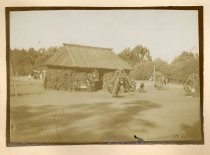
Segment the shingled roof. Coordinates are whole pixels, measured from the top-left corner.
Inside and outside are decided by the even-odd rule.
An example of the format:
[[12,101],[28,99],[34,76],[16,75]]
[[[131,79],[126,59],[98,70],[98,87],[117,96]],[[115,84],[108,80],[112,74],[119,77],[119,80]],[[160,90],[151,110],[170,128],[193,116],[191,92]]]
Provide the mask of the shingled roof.
[[71,67],[87,68],[106,69],[120,69],[131,70],[131,67],[123,60],[114,53],[111,48],[107,48],[95,47],[79,45],[71,44],[64,44],[64,46],[59,49],[45,64],[47,66]]

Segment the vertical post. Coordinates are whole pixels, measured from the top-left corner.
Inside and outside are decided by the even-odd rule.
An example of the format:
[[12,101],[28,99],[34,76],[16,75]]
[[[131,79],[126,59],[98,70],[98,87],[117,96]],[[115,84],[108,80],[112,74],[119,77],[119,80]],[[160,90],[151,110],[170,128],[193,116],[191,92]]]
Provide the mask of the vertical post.
[[155,80],[156,80],[155,76],[156,72],[155,64],[154,62],[153,73],[153,83],[155,86],[156,82]]
[[112,89],[112,95],[115,95],[117,88],[117,84],[118,86],[119,79],[121,75],[121,70],[117,70],[115,73],[115,76],[117,76],[116,79],[117,77],[116,81],[112,82],[114,83],[113,91]]
[[10,61],[10,66],[11,72],[10,72],[12,77],[12,81],[14,89],[14,93],[16,97],[17,96],[17,92],[16,87],[14,76],[13,69]]
[[155,64],[154,62],[153,73],[153,79],[155,76]]

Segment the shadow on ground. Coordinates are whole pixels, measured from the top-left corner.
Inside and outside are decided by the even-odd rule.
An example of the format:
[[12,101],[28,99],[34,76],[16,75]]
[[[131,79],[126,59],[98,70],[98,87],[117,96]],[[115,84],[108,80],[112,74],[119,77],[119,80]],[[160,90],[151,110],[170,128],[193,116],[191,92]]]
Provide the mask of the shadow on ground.
[[139,131],[146,132],[148,128],[154,128],[157,126],[155,123],[141,118],[142,112],[148,110],[155,108],[159,108],[161,105],[144,100],[133,100],[135,101],[116,103],[107,102],[89,103],[85,103],[66,105],[58,105],[54,106],[50,105],[42,106],[19,106],[11,107],[11,126],[10,130],[11,142],[55,142],[57,143],[62,142],[77,143],[100,142],[105,142],[128,141],[133,140],[134,128]]

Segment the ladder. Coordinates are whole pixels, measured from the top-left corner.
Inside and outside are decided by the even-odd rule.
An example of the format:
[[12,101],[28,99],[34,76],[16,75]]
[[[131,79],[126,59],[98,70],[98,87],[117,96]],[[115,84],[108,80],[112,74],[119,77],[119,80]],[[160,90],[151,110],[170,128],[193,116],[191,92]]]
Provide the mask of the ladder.
[[117,70],[114,75],[110,83],[113,83],[113,89],[111,93],[113,94],[111,95],[116,95],[118,87],[118,85],[120,78],[125,78],[128,82],[129,86],[130,86],[132,91],[134,91],[134,89],[135,89],[130,80],[123,69],[121,70]]

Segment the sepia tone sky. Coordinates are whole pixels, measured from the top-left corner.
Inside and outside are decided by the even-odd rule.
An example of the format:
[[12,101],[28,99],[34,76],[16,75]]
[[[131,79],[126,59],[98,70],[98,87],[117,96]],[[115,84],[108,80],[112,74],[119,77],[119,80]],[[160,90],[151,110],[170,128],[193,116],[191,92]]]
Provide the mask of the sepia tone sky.
[[61,10],[59,11],[27,11],[11,12],[10,17],[10,44],[11,48],[25,48],[27,49],[32,47],[36,49],[41,48],[47,48],[51,46],[60,46],[64,43],[72,43],[77,44],[113,48],[114,53],[118,53],[128,47],[132,48],[138,45],[146,46],[150,51],[153,58],[161,58],[169,62],[171,62],[174,57],[178,55],[184,50],[189,50],[198,51],[198,16],[197,11],[175,10],[96,10],[98,11],[90,10]]

